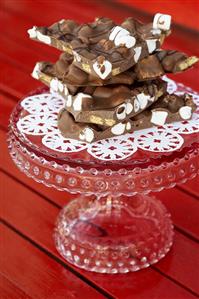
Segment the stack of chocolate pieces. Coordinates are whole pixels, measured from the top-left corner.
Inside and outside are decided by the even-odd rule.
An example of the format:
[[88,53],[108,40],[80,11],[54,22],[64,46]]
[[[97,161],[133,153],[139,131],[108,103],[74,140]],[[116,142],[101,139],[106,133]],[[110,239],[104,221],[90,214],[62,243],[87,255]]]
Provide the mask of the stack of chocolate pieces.
[[63,136],[67,138],[71,138],[90,142],[127,133],[156,125],[161,126],[169,122],[190,119],[195,108],[191,95],[186,94],[182,96],[167,94],[167,83],[160,78],[165,74],[180,72],[189,68],[199,60],[196,56],[189,57],[183,53],[172,50],[160,50],[164,40],[170,33],[171,16],[156,13],[153,23],[144,24],[132,18],[128,18],[118,26],[110,18],[96,18],[93,23],[79,24],[71,20],[62,20],[49,27],[34,27],[28,31],[30,38],[55,47],[63,51],[58,61],[54,64],[47,62],[38,62],[32,72],[33,77],[41,81],[65,98],[65,108],[60,111],[58,118],[58,126]]

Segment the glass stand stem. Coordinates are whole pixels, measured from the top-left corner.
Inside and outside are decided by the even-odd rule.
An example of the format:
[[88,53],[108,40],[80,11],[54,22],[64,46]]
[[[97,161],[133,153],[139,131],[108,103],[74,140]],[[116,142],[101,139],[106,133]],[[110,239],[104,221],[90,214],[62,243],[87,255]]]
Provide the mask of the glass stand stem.
[[55,231],[55,236],[56,246],[58,250],[65,259],[76,266],[92,271],[103,273],[124,273],[141,269],[157,262],[166,255],[172,245],[173,239],[173,226],[169,214],[163,204],[153,197],[140,195],[132,197],[120,197],[108,195],[107,197],[95,198],[90,198],[86,197],[77,199],[68,204],[60,213],[57,220]]

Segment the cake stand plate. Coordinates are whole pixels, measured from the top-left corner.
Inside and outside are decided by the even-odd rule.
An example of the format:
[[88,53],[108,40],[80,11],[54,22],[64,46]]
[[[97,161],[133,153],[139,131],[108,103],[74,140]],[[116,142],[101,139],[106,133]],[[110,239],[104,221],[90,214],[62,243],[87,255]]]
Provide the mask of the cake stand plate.
[[[50,94],[48,90],[42,89],[30,94],[15,107],[10,119],[10,128],[8,138],[9,149],[12,159],[21,171],[38,182],[59,190],[77,194],[77,198],[62,209],[57,219],[54,234],[56,248],[67,261],[81,268],[92,271],[103,273],[123,273],[139,270],[157,262],[167,254],[173,244],[173,227],[170,215],[161,202],[154,197],[147,195],[152,191],[160,191],[164,188],[170,188],[196,176],[198,172],[198,158],[199,146],[197,142],[198,122],[198,112],[195,113],[193,120],[185,122],[172,124],[165,127],[139,131],[127,135],[98,142],[91,145],[81,142],[63,138],[57,129],[56,121],[58,112],[63,106],[63,99],[55,94]],[[176,93],[184,92],[188,89],[171,81],[169,87],[176,86]],[[198,94],[189,89],[194,96],[196,103],[198,102]]]

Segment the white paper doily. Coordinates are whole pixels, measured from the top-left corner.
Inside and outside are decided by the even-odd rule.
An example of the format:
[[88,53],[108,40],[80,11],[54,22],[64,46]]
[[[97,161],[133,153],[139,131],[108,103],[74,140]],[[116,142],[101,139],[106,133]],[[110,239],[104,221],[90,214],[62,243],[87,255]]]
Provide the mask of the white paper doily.
[[[80,141],[63,137],[60,133],[57,127],[57,115],[62,107],[63,109],[65,101],[61,96],[55,93],[45,93],[27,97],[21,103],[21,105],[29,114],[19,120],[17,126],[20,132],[26,135],[42,136],[42,144],[46,147],[56,152],[67,153],[77,152],[85,150],[92,156],[97,159],[106,161],[115,160],[123,160],[133,155],[137,150],[141,149],[145,151],[156,152],[171,152],[180,148],[184,141],[183,134],[189,134],[199,132],[199,94],[181,84],[177,84],[172,80],[164,76],[164,80],[168,82],[168,92],[171,93],[181,94],[188,91],[192,95],[195,102],[198,107],[191,120],[187,121],[183,121],[165,125],[161,128],[155,127],[112,138],[101,140],[90,144]],[[183,92],[178,90],[178,86],[184,90]]]

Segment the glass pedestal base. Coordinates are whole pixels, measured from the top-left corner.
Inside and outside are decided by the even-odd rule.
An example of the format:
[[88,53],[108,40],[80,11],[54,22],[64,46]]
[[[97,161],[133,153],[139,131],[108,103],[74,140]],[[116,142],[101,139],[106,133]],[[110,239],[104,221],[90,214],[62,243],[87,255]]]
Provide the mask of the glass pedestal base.
[[155,198],[147,196],[121,197],[114,197],[108,196],[96,199],[87,197],[77,199],[66,205],[60,213],[57,220],[54,236],[57,249],[66,260],[80,268],[101,273],[126,273],[130,271],[136,271],[155,263],[165,256],[170,249],[173,241],[173,226],[169,214],[163,204]]

